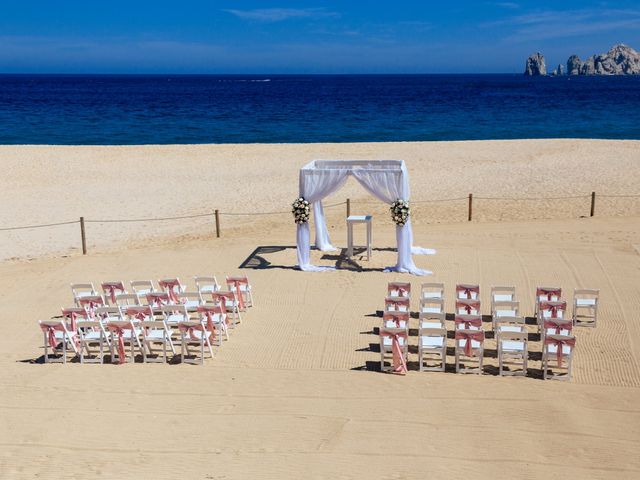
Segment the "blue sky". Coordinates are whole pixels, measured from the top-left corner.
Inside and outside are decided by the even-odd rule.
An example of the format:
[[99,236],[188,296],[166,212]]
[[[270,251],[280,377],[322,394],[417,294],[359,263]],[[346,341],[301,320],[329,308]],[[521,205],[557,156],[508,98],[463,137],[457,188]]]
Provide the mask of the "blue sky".
[[526,56],[540,50],[552,67],[575,53],[583,57],[603,52],[616,43],[626,43],[640,50],[640,1],[464,1],[294,1],[276,0],[248,1],[196,0],[166,1],[158,0],[64,1],[1,0],[0,5],[0,72],[61,73],[462,73],[522,72]]

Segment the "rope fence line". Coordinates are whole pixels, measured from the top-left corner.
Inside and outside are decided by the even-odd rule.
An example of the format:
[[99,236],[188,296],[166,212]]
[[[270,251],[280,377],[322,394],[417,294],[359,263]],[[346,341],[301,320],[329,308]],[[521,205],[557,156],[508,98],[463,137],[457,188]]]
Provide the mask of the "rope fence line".
[[[82,217],[78,220],[54,223],[0,228],[0,231],[12,231],[80,224],[83,255],[87,253],[85,223],[101,224],[110,223],[126,223],[166,221],[210,217],[215,217],[216,238],[221,236],[220,216],[255,216],[291,214],[291,210],[260,212],[221,212],[217,209],[212,212],[179,216],[124,219],[102,219],[95,220]],[[593,217],[595,213],[595,207],[596,191],[588,195],[564,196],[550,197],[491,197],[475,196],[476,200],[536,201],[555,200],[578,199],[591,198],[590,209],[590,216]],[[472,220],[474,195],[470,193],[467,197],[461,197],[442,199],[418,200],[411,201],[412,204],[439,203],[468,200],[468,221]],[[352,202],[360,204],[380,204],[380,201],[370,201],[364,200],[355,202],[347,197],[346,201],[325,205],[325,209],[346,205],[346,216],[350,216]],[[603,195],[599,197],[608,198],[640,198],[640,194],[622,195]]]

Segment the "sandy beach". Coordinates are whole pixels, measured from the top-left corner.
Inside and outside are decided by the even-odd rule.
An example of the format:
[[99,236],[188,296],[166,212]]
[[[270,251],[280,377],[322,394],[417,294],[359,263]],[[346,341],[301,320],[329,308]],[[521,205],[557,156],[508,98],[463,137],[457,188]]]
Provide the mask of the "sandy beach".
[[[2,146],[1,226],[11,226],[70,221],[82,216],[97,220],[174,216],[211,212],[240,213],[286,211],[297,194],[298,168],[314,158],[404,159],[408,165],[412,191],[415,244],[437,249],[437,256],[414,256],[417,265],[435,272],[430,278],[381,272],[395,261],[395,234],[386,209],[351,181],[326,203],[353,200],[352,212],[374,214],[374,251],[371,261],[344,262],[339,255],[311,252],[314,264],[342,267],[337,271],[317,273],[295,271],[295,230],[290,213],[246,216],[222,215],[222,238],[215,238],[212,216],[171,222],[88,223],[89,255],[81,256],[78,225],[0,232],[0,293],[7,327],[0,339],[0,479],[55,478],[192,478],[196,479],[287,478],[517,478],[636,479],[640,477],[640,211],[640,194],[640,141],[568,140],[521,140],[472,142],[94,147]],[[484,306],[488,306],[490,285],[515,285],[524,315],[531,316],[536,285],[559,284],[570,297],[574,287],[601,289],[598,328],[579,328],[572,382],[541,381],[539,340],[531,342],[530,375],[523,379],[496,376],[495,340],[489,338],[484,376],[418,372],[415,348],[409,355],[410,372],[405,377],[377,373],[377,334],[386,285],[391,280],[411,281],[415,289],[425,280],[445,282],[448,312],[453,311],[453,292],[456,282],[479,282]],[[36,362],[42,356],[42,336],[35,321],[52,317],[72,303],[69,282],[156,278],[176,274],[191,287],[193,275],[246,273],[255,287],[256,302],[228,341],[204,367],[188,365],[44,365]],[[327,208],[328,223],[335,245],[346,246],[345,206]],[[473,222],[466,222],[468,192],[478,197],[578,197],[541,200],[476,200]],[[596,216],[589,219],[590,192],[597,191]]]

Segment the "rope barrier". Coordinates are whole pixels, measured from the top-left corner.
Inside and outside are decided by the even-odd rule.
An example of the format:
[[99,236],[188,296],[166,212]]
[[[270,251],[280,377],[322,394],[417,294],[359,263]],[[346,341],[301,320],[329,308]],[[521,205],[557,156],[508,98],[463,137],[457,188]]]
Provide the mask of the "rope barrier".
[[138,222],[161,221],[195,218],[209,216],[213,216],[214,214],[212,211],[211,213],[199,214],[185,216],[165,217],[148,218],[134,219],[117,219],[95,220],[85,220],[86,223],[110,223],[133,222]]
[[21,229],[33,229],[38,228],[58,226],[65,225],[76,224],[80,222],[76,219],[75,221],[63,222],[47,224],[32,225],[26,226],[12,227],[0,228],[0,231],[23,230]]

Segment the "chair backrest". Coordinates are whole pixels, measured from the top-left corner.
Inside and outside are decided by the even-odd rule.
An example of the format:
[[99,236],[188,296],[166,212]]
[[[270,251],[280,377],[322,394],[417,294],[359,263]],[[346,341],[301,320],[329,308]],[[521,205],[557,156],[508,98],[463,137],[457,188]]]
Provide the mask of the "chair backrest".
[[498,301],[516,301],[516,291],[515,287],[511,286],[491,286],[491,299],[492,303]]
[[77,299],[79,305],[87,310],[91,316],[94,314],[96,308],[102,307],[106,305],[104,298],[100,295],[87,295]]
[[562,287],[551,287],[539,286],[536,290],[536,304],[543,300],[552,301],[559,301],[562,296]]
[[525,318],[521,316],[510,316],[504,315],[506,316],[500,316],[495,319],[497,324],[501,325],[506,324],[517,325],[524,326],[526,323]]
[[480,299],[480,286],[477,284],[471,284],[461,283],[456,285],[456,298],[467,299]]
[[78,296],[91,295],[96,295],[97,293],[93,284],[94,283],[74,283],[70,285],[74,299],[80,298]]
[[[386,336],[392,336],[396,335],[405,339],[406,340],[408,336],[408,332],[406,328],[383,327],[379,328],[379,334],[381,339]],[[405,341],[403,346],[406,348],[408,343],[409,342]]]
[[134,322],[130,320],[112,320],[105,323],[105,328],[110,331],[114,332],[120,329],[125,330],[129,330],[133,332],[136,330]]
[[90,316],[85,308],[81,307],[69,307],[65,308],[61,308],[61,312],[64,319],[70,324],[74,321],[89,320]]
[[456,299],[456,313],[460,314],[475,315],[479,315],[481,311],[481,303],[479,299]]
[[122,309],[123,312],[127,319],[131,321],[154,321],[154,315],[153,308],[148,305],[144,306],[138,305],[134,305],[132,306],[128,306]]
[[387,288],[387,296],[402,297],[411,297],[411,283],[405,282],[389,282]]
[[427,298],[429,299],[422,298],[420,301],[420,311],[423,312],[428,309],[428,310],[433,310],[432,314],[433,313],[444,313],[444,300],[439,298]]
[[55,331],[63,332],[64,338],[65,336],[65,341],[70,339],[71,337],[70,333],[64,320],[40,320],[39,325],[41,330],[45,335],[45,343],[48,343],[51,348],[55,349],[57,345],[57,341],[55,337]]
[[167,338],[171,337],[170,330],[166,323],[164,319],[160,320],[145,320],[140,323],[143,332],[143,336],[147,336],[151,331],[163,331],[167,333]]
[[186,291],[181,293],[180,292],[179,296],[181,300],[190,301],[195,301],[199,303],[199,304],[203,303],[203,299],[201,293],[202,292],[194,291]]
[[498,341],[518,341],[526,343],[528,342],[528,332],[512,332],[508,331],[506,332],[501,332]]
[[185,290],[185,286],[181,283],[178,277],[169,277],[158,280],[158,284],[160,288],[164,291],[168,291],[173,288],[177,288],[181,292]]
[[227,288],[231,289],[233,287],[237,284],[243,284],[248,286],[249,285],[249,281],[247,276],[227,276],[226,279]]
[[482,319],[481,315],[456,314],[454,320],[456,330],[465,329],[469,329],[470,326],[480,329],[482,329]]
[[519,301],[494,301],[492,308],[492,313],[495,314],[499,311],[513,312],[512,314],[506,316],[519,316]]
[[78,331],[81,336],[83,336],[86,330],[92,330],[103,331],[102,325],[99,321],[91,320],[79,320],[77,323]]
[[584,299],[593,299],[597,304],[597,301],[599,297],[599,290],[595,289],[575,289],[574,292],[574,301],[579,298]]
[[160,307],[167,304],[171,303],[171,301],[168,293],[164,292],[150,292],[145,295],[146,303],[151,306],[156,307]]
[[543,325],[544,331],[547,332],[547,330],[555,330],[555,334],[560,335],[562,331],[572,332],[573,328],[573,322],[571,319],[567,319],[557,318],[553,319],[545,318]]
[[141,294],[149,292],[155,292],[156,290],[155,286],[152,280],[135,280],[130,282],[130,284],[133,292],[137,294]]
[[127,293],[123,282],[119,281],[109,281],[107,282],[102,282],[101,286],[105,299],[108,299],[112,305],[116,305],[116,298],[118,293],[122,294]]
[[544,318],[563,318],[567,308],[567,304],[566,301],[541,301],[539,304],[539,308],[542,313]]
[[[458,329],[455,332],[455,339],[458,340],[471,338],[473,340],[483,344],[485,338],[484,331],[480,330]],[[457,346],[457,341],[456,344]]]
[[200,292],[210,292],[217,291],[221,289],[220,285],[219,285],[215,276],[195,276],[194,278],[196,289]]
[[129,293],[125,293],[121,294],[116,294],[116,305],[122,307],[140,305],[140,300],[137,294]]
[[440,298],[444,298],[444,283],[428,282],[421,284],[421,297],[427,292],[438,293]]
[[410,310],[410,299],[406,297],[385,297],[385,310],[400,310],[403,306],[406,310],[406,311]]
[[444,326],[445,319],[446,320],[444,311],[440,313],[422,312],[423,311],[419,312],[419,320],[420,322],[427,321],[441,322]]
[[[227,298],[225,299],[230,300],[233,302],[237,302],[237,297],[234,291],[225,291],[221,290],[219,291],[210,293],[211,298],[214,303],[220,303],[222,302],[222,298]],[[205,298],[203,295],[203,299]]]
[[176,314],[181,315],[187,319],[189,318],[189,315],[186,306],[181,304],[170,304],[166,305],[163,305],[158,308],[158,311],[167,317],[170,315],[174,315]]
[[444,328],[425,328],[420,330],[420,336],[439,337],[447,337],[447,330]]
[[404,321],[407,328],[409,323],[410,316],[409,312],[393,311],[385,311],[383,314],[383,322],[392,321],[399,327],[400,322]]

